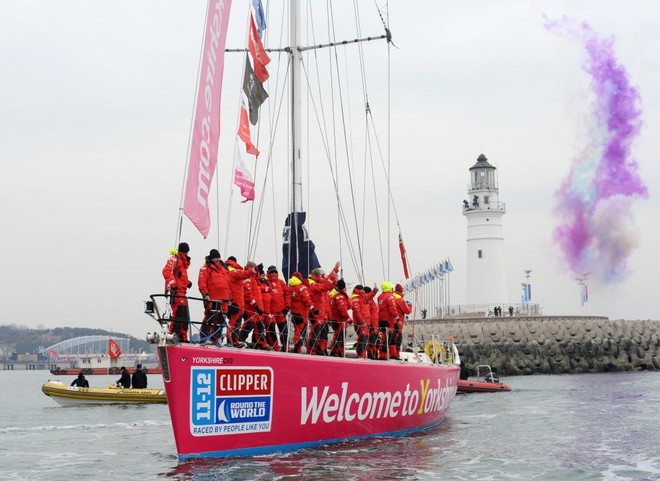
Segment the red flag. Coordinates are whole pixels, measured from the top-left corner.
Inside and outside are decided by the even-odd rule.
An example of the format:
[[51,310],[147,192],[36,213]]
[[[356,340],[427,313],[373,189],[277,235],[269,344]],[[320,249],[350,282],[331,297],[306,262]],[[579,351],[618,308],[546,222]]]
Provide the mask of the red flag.
[[111,359],[116,360],[120,357],[121,353],[120,345],[116,343],[113,339],[109,339],[109,342],[108,353]]
[[240,117],[238,133],[239,138],[245,142],[247,152],[256,156],[258,156],[259,152],[257,148],[252,144],[247,110],[242,102],[240,109]]
[[409,272],[407,263],[405,246],[404,245],[401,234],[399,234],[399,246],[402,263],[403,265],[404,275],[406,279],[409,279]]
[[271,60],[265,50],[262,42],[257,30],[252,13],[250,16],[250,30],[249,34],[248,45],[253,61],[255,74],[258,80],[263,83],[270,77],[266,67]]

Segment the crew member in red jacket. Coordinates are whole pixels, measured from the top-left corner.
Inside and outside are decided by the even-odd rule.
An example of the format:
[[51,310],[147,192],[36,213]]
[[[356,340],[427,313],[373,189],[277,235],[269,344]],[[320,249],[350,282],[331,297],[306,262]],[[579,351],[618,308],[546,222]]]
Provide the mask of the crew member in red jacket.
[[[199,290],[204,300],[205,314],[203,323],[200,331],[203,336],[202,340],[209,339],[216,343],[220,342],[219,335],[225,322],[231,297],[230,282],[230,275],[225,264],[222,262],[220,254],[218,250],[212,249],[206,259],[205,264],[201,267],[198,277],[198,284]],[[237,271],[237,275],[248,276],[253,275],[248,271]]]
[[300,272],[294,272],[289,280],[289,285],[291,296],[291,318],[294,330],[293,337],[293,352],[301,353],[304,341],[303,339],[307,326],[309,313],[311,312],[317,316],[321,312],[313,304],[310,296],[309,289]]
[[367,345],[369,334],[369,328],[370,310],[365,301],[365,294],[362,285],[357,284],[353,289],[350,298],[350,305],[352,312],[353,326],[357,336],[356,351],[359,358],[367,359]]
[[375,284],[373,289],[367,286],[364,287],[365,297],[365,301],[369,308],[370,311],[369,338],[367,351],[369,359],[378,359],[379,346],[378,339],[379,339],[378,332],[378,306],[375,300],[375,297],[379,291]]
[[384,360],[389,359],[398,359],[399,356],[396,344],[396,334],[398,330],[399,323],[401,320],[395,297],[394,296],[392,282],[384,281],[381,286],[382,292],[378,297],[379,317],[379,332],[380,342],[379,359]]
[[345,291],[346,285],[344,279],[339,279],[335,289],[330,294],[331,302],[330,313],[330,321],[333,331],[333,337],[331,343],[331,350],[330,355],[337,357],[344,357],[344,350],[345,332],[347,328],[352,322],[349,312],[350,306],[350,302],[348,296]]
[[235,347],[244,347],[244,343],[241,343],[239,339],[239,333],[241,326],[240,320],[244,313],[244,296],[243,281],[249,277],[256,275],[256,270],[251,268],[244,269],[237,262],[235,257],[229,256],[225,263],[229,272],[229,284],[231,295],[231,302],[228,311],[229,324],[227,331],[227,340],[229,344]]
[[309,319],[309,336],[307,346],[307,352],[310,354],[327,355],[328,333],[328,322],[330,311],[330,302],[329,293],[335,286],[337,281],[340,263],[338,261],[331,272],[325,276],[323,269],[319,268],[313,270],[310,274],[308,281],[309,290],[313,305],[321,312],[318,315],[310,314]]
[[412,304],[404,299],[404,292],[402,284],[396,284],[394,292],[394,296],[396,300],[397,306],[401,320],[399,323],[399,327],[396,340],[397,349],[400,354],[402,344],[403,336],[403,327],[405,316],[409,315],[412,311]]
[[251,261],[246,264],[246,269],[251,269],[255,271],[257,275],[244,280],[243,285],[244,297],[245,321],[240,330],[239,336],[240,342],[245,343],[252,332],[253,338],[254,347],[261,349],[267,348],[265,340],[265,330],[263,318],[264,314],[264,306],[261,285],[261,273],[263,273],[263,264],[257,265]]
[[176,334],[180,342],[188,342],[188,328],[190,319],[190,315],[186,295],[187,291],[192,285],[188,277],[188,268],[190,264],[190,257],[187,255],[189,251],[189,246],[186,242],[181,242],[176,250],[172,250],[171,254],[162,270],[162,274],[165,280],[165,293],[170,295],[171,312],[171,321],[169,327],[169,334]]
[[[272,265],[267,268],[267,277],[270,287],[272,321],[267,328],[267,342],[274,350],[279,351],[281,346],[286,349],[288,341],[287,321],[286,316],[290,309],[291,303],[291,299],[288,285],[279,277],[277,267]],[[280,344],[278,344],[278,338],[276,328],[279,332],[280,340]]]

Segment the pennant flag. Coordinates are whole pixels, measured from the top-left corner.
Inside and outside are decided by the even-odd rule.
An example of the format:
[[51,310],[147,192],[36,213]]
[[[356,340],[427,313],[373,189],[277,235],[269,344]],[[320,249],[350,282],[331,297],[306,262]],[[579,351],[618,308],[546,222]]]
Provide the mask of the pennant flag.
[[247,167],[244,163],[241,156],[240,147],[236,146],[235,150],[234,171],[234,184],[240,188],[241,194],[245,199],[241,202],[253,201],[255,197],[254,184],[253,178]]
[[240,111],[240,116],[238,134],[239,138],[245,142],[247,153],[258,156],[260,152],[252,143],[247,111],[244,103],[242,100]]
[[251,14],[250,19],[250,26],[248,44],[250,54],[252,55],[254,71],[258,80],[263,83],[270,77],[266,67],[271,60],[265,50],[259,34],[255,25],[254,19]]
[[405,279],[409,279],[410,276],[407,263],[405,246],[404,245],[401,234],[399,234],[399,246],[401,258],[402,263],[404,272]]
[[258,109],[268,97],[268,95],[260,81],[256,77],[249,60],[249,55],[246,54],[245,74],[244,75],[243,89],[247,97],[249,106],[249,118],[252,125],[256,125],[258,118]]
[[255,14],[258,27],[258,33],[261,38],[263,32],[266,28],[266,23],[262,4],[261,0],[252,0],[252,4]]
[[184,213],[206,239],[210,229],[210,213],[208,203],[208,197],[216,165],[220,132],[220,104],[227,28],[231,4],[231,0],[212,0],[208,2],[207,22],[205,29],[205,36],[198,89],[190,148],[188,167],[183,208]]
[[111,359],[116,360],[120,357],[121,353],[121,350],[119,344],[114,341],[113,339],[109,339],[108,354]]

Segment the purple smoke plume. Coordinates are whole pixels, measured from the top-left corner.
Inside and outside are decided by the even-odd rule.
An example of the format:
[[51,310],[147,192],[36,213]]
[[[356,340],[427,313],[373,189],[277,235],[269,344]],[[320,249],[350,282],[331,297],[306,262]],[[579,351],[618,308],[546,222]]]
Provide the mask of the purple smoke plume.
[[559,244],[569,268],[575,274],[590,271],[595,279],[605,282],[621,281],[628,273],[627,258],[638,243],[632,213],[632,200],[636,197],[647,197],[648,191],[638,174],[638,163],[631,157],[630,146],[642,127],[639,91],[630,84],[626,70],[616,59],[613,49],[614,38],[601,39],[586,23],[578,24],[565,18],[558,21],[545,20],[545,27],[582,44],[587,54],[584,70],[591,76],[591,86],[594,96],[589,138],[582,154],[574,160],[569,173],[556,193],[558,203],[556,209],[561,221],[554,231],[554,238]]

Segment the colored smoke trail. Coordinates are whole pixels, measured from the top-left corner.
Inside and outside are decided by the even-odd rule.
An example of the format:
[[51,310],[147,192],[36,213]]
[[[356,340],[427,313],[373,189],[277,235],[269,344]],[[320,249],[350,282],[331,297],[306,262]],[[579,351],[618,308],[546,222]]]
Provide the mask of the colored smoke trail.
[[648,197],[647,189],[638,174],[638,163],[631,158],[630,149],[633,140],[642,127],[639,91],[630,84],[626,70],[616,59],[613,49],[614,38],[602,39],[585,23],[578,24],[564,18],[558,21],[545,20],[545,27],[583,45],[587,54],[584,70],[591,76],[591,86],[594,96],[593,109],[588,140],[582,154],[574,160],[568,175],[555,195],[558,202],[556,209],[561,221],[554,231],[554,238],[559,244],[569,268],[575,274],[591,272],[595,279],[604,282],[622,281],[628,273],[627,259],[637,245],[637,237],[632,214],[632,200],[637,197]]

